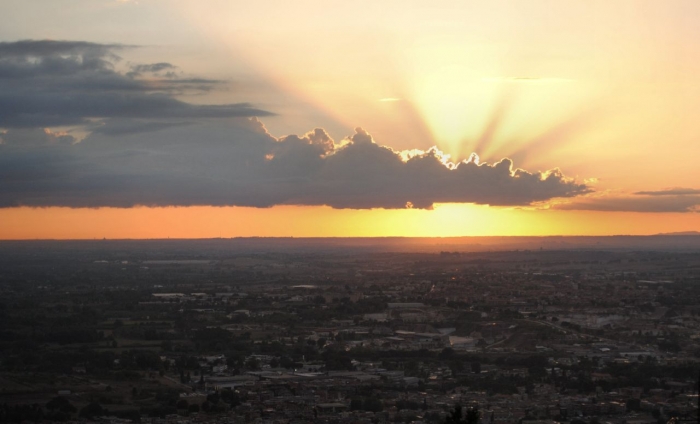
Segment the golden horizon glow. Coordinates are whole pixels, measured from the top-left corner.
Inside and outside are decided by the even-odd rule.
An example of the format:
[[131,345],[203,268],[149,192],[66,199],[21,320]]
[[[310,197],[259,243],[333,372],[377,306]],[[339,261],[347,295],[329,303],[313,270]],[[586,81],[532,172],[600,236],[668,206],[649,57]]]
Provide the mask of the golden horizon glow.
[[[237,207],[218,207],[112,208],[76,209],[61,207],[0,209],[0,240],[59,239],[139,239],[245,237],[395,237],[526,236],[545,236],[650,235],[662,232],[676,232],[700,227],[700,214],[665,213],[659,214],[619,212],[615,213],[581,211],[530,210],[458,204],[439,204],[432,210],[407,209],[397,210],[372,209],[368,210],[332,209],[328,207],[280,206],[264,209]],[[658,223],[652,229],[648,224],[650,219]]]

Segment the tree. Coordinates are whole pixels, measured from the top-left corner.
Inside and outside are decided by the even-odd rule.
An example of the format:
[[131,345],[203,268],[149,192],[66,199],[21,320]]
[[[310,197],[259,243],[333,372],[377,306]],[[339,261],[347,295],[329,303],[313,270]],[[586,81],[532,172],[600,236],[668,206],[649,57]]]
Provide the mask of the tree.
[[71,404],[65,397],[59,396],[55,397],[46,404],[46,408],[52,411],[57,410],[68,414],[73,413],[77,411],[76,407]]
[[214,405],[218,404],[218,403],[220,399],[220,395],[217,392],[207,395],[207,401]]
[[280,366],[286,369],[289,369],[294,367],[294,361],[290,358],[287,356],[283,356],[280,360]]
[[95,417],[104,415],[106,412],[98,402],[92,402],[83,408],[82,408],[79,415],[84,418],[91,419]]
[[441,359],[450,359],[454,357],[455,353],[454,349],[450,347],[445,347],[439,355],[440,360]]
[[238,406],[240,404],[240,400],[238,394],[234,391],[230,389],[224,389],[223,391],[222,389],[220,396],[221,396],[221,400],[227,403],[232,407]]
[[446,423],[457,423],[478,424],[481,418],[481,414],[477,406],[470,407],[466,409],[466,413],[463,413],[463,410],[460,404],[455,404],[455,408],[451,412],[446,418]]
[[446,423],[457,423],[462,422],[462,409],[461,405],[457,404],[456,403],[454,408],[446,418]]
[[367,397],[363,402],[363,409],[367,411],[375,412],[379,412],[383,410],[383,405],[382,401],[376,398],[372,397]]
[[532,366],[528,368],[528,373],[530,377],[535,378],[543,378],[547,376],[547,372],[545,368],[546,367],[538,366]]
[[628,413],[630,411],[640,411],[641,409],[641,400],[632,398],[633,399],[628,399],[626,403]]
[[260,369],[260,363],[258,359],[254,357],[250,357],[246,362],[246,367],[252,370],[256,370]]
[[476,407],[471,407],[467,409],[466,417],[465,418],[465,422],[469,424],[476,424],[480,421],[481,414],[477,407],[475,406]]

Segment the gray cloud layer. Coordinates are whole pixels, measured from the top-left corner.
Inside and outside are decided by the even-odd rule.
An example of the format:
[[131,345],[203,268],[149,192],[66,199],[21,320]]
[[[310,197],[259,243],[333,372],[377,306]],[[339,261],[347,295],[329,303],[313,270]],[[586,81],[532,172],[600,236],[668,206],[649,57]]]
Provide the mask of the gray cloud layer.
[[582,199],[571,203],[557,205],[554,209],[569,210],[584,210],[614,212],[614,211],[625,212],[660,213],[675,213],[698,212],[700,209],[700,195],[696,194],[700,191],[691,189],[678,189],[680,190],[646,191],[633,193],[640,196],[632,197],[606,197]]
[[42,145],[27,143],[25,129],[10,130],[3,137],[5,143],[0,146],[0,206],[130,207],[136,205],[160,206],[173,205],[231,205],[265,207],[281,204],[312,205],[328,205],[337,208],[429,208],[436,202],[469,202],[494,205],[524,205],[557,197],[575,196],[590,191],[587,187],[566,178],[557,170],[544,174],[515,169],[507,158],[493,165],[462,162],[452,169],[445,166],[438,151],[432,150],[405,160],[396,151],[375,143],[362,128],[342,145],[335,144],[324,130],[318,129],[302,137],[292,135],[277,139],[269,135],[258,120],[239,119],[225,124],[194,124],[183,127],[154,128],[152,132],[121,133],[117,138],[109,132],[95,132],[78,144],[62,143],[59,135],[42,134]]
[[696,195],[700,195],[700,189],[680,188],[675,188],[671,189],[652,191],[640,191],[633,194],[639,195],[656,196],[677,196]]
[[633,193],[634,196],[620,197],[595,197],[583,198],[572,203],[555,205],[555,209],[568,210],[584,210],[614,212],[669,213],[684,213],[700,211],[700,189],[684,188],[669,188],[671,189],[640,191]]
[[[245,103],[221,105],[195,105],[176,99],[174,95],[188,91],[205,91],[221,85],[221,81],[186,77],[172,63],[128,64],[123,71],[116,70],[120,59],[114,52],[133,47],[69,41],[23,41],[0,44],[0,130],[0,186],[0,207],[27,206],[111,207],[193,205],[229,205],[267,207],[280,204],[327,205],[337,208],[429,208],[435,203],[463,202],[496,205],[527,205],[557,197],[571,197],[590,192],[589,188],[563,176],[558,170],[537,174],[514,168],[509,158],[490,165],[467,161],[447,166],[441,153],[435,149],[405,158],[401,153],[376,143],[362,128],[338,145],[320,128],[302,136],[272,137],[257,119],[247,118],[271,114]],[[78,126],[90,135],[79,143],[72,135],[48,127]],[[212,118],[231,118],[224,122]]]
[[106,55],[113,50],[128,47],[120,44],[101,44],[82,41],[29,40],[23,40],[14,42],[0,42],[0,57],[4,58],[49,57],[55,57],[61,55],[79,56],[88,55],[93,57],[97,56],[101,57]]
[[[125,73],[118,72],[113,65],[120,60],[113,51],[130,47],[80,42],[43,40],[35,41],[0,42],[0,128],[28,128],[87,124],[90,118],[150,118],[166,120],[190,118],[218,118],[264,116],[272,114],[245,103],[220,105],[195,105],[178,100],[172,96],[185,90],[207,90],[217,85],[219,81],[196,78],[179,78],[172,72],[159,78],[161,71],[172,71],[175,67],[168,63],[132,65],[131,72]],[[135,78],[146,72],[152,77],[146,80]]]

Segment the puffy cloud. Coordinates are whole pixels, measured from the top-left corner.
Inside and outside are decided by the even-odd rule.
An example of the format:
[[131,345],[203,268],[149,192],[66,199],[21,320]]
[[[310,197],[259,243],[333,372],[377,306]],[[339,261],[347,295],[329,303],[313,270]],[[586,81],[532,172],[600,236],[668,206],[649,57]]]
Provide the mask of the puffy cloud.
[[[588,192],[590,188],[565,177],[557,170],[541,173],[515,169],[508,158],[494,164],[480,164],[475,159],[453,164],[436,148],[407,155],[376,143],[368,133],[360,128],[349,138],[336,144],[323,129],[316,129],[302,136],[271,137],[259,120],[240,118],[228,123],[192,123],[188,126],[151,128],[151,132],[108,131],[94,132],[80,143],[63,145],[59,144],[4,143],[0,145],[0,206],[130,207],[136,205],[231,205],[265,207],[281,204],[310,205],[328,205],[335,208],[430,208],[434,203],[463,202],[496,205],[525,205],[558,197],[571,197]],[[124,119],[120,128],[141,125]]]
[[[0,128],[30,128],[81,125],[88,125],[91,119],[129,118],[171,120],[265,116],[272,114],[245,103],[218,105],[195,105],[176,99],[174,95],[189,91],[205,91],[219,85],[220,81],[197,78],[180,78],[172,72],[174,65],[164,62],[131,66],[131,72],[118,72],[116,65],[120,59],[114,52],[133,47],[114,44],[102,44],[74,41],[28,41],[0,42]],[[147,72],[152,78],[140,79],[136,77]],[[170,71],[161,78],[156,77],[163,71]]]

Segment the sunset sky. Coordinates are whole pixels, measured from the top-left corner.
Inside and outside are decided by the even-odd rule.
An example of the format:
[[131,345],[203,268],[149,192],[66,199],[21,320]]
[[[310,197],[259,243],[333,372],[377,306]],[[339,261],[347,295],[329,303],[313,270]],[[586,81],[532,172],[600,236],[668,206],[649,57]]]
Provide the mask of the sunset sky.
[[513,1],[330,1],[38,0],[0,2],[0,239],[220,237],[251,236],[408,236],[648,234],[700,230],[700,38],[699,1]]

